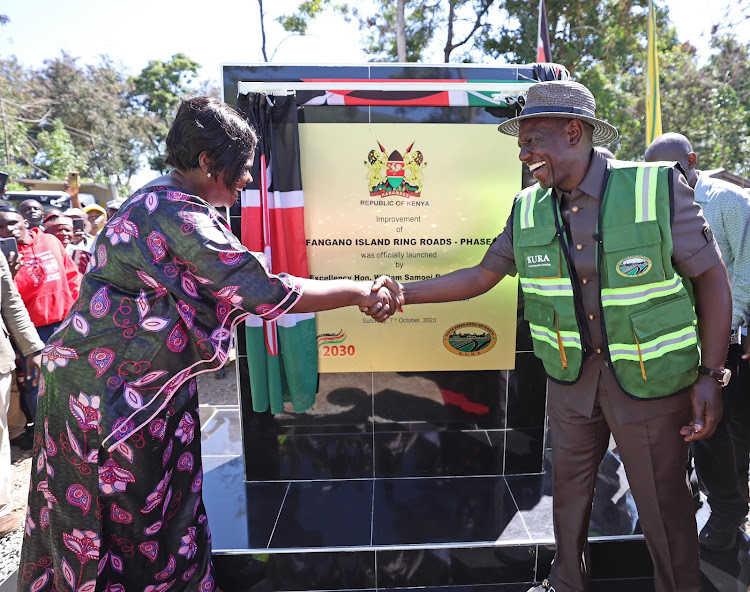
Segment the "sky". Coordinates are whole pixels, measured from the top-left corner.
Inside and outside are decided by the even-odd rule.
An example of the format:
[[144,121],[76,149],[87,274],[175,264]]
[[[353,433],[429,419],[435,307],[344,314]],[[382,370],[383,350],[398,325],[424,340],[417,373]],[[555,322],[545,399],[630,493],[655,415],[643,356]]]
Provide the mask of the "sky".
[[[183,0],[179,3],[160,0],[131,0],[127,2],[92,0],[4,0],[0,0],[0,14],[8,15],[10,22],[0,28],[0,58],[14,55],[26,67],[40,67],[45,59],[60,57],[62,50],[79,59],[79,64],[96,64],[100,55],[106,55],[133,75],[138,74],[152,60],[169,60],[175,53],[184,53],[202,66],[199,76],[220,86],[222,63],[262,63],[258,3],[254,0]],[[367,62],[367,57],[359,46],[360,34],[355,23],[345,24],[341,17],[325,14],[314,21],[304,37],[287,35],[274,20],[280,14],[292,12],[299,0],[265,0],[267,53],[272,62],[279,64],[350,64]],[[699,55],[707,56],[711,28],[731,0],[714,0],[709,12],[705,0],[655,0],[658,6],[667,6],[681,41],[689,41],[699,49]],[[750,41],[750,21],[735,30],[743,42]]]
[[[80,63],[97,63],[99,55],[105,54],[135,75],[153,59],[166,60],[179,51],[202,65],[201,77],[219,81],[222,63],[262,63],[258,3],[253,0],[183,0],[176,11],[177,3],[160,0],[130,0],[126,3],[95,0],[26,0],[9,2],[0,2],[0,14],[6,14],[11,21],[0,29],[0,56],[14,55],[26,66],[40,66],[45,58],[58,57],[63,50],[80,59]],[[305,37],[289,36],[273,19],[280,14],[291,12],[299,0],[265,0],[267,51],[273,62],[281,64],[306,63],[360,63],[368,60],[359,47],[359,32],[355,23],[345,24],[339,16],[326,15],[314,21]],[[709,14],[705,0],[656,0],[658,6],[668,6],[681,40],[688,40],[706,52],[711,25],[722,16],[720,8],[728,4],[730,0],[714,0]],[[738,32],[745,40],[750,39],[750,26],[745,25]]]

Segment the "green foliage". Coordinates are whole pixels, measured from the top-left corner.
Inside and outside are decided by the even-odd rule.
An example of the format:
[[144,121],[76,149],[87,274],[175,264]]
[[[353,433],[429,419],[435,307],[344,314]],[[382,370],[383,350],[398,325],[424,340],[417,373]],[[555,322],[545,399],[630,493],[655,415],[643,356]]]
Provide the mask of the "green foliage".
[[138,125],[137,114],[131,104],[131,86],[122,72],[118,70],[110,60],[103,57],[99,65],[80,66],[75,58],[63,52],[61,57],[45,61],[45,65],[38,74],[44,94],[51,102],[50,117],[63,121],[75,147],[83,154],[87,154],[87,166],[80,170],[82,176],[101,182],[116,180],[117,184],[124,184],[139,168],[139,155],[134,141],[138,142],[140,129]]
[[147,67],[137,76],[131,79],[133,86],[132,100],[142,117],[139,126],[142,136],[147,139],[141,144],[152,169],[165,173],[169,169],[165,162],[165,140],[177,107],[181,99],[190,93],[190,85],[195,81],[200,65],[183,54],[177,53],[168,61],[150,61]]
[[46,129],[38,134],[37,139],[39,147],[36,157],[37,164],[48,173],[50,177],[61,179],[66,177],[68,172],[86,170],[88,158],[86,153],[77,149],[72,140],[61,119],[53,119],[51,129]]
[[[492,28],[488,25],[490,9],[502,5],[502,0],[404,0],[406,62],[418,62],[424,59],[429,46],[438,42],[438,37],[443,45],[442,52],[447,62],[454,50],[466,46],[478,35],[486,33]],[[277,20],[286,31],[299,34],[305,34],[310,21],[329,9],[344,15],[348,19],[355,18],[364,34],[362,44],[371,61],[397,61],[396,23],[397,19],[397,0],[377,0],[373,2],[362,2],[336,3],[331,0],[303,0],[294,14],[281,16]]]
[[[597,115],[619,128],[620,136],[609,148],[621,159],[642,159],[645,151],[645,102],[646,96],[647,0],[603,0],[591,1],[546,0],[553,60],[567,66],[573,78],[589,87],[597,99]],[[732,38],[713,38],[713,49],[717,52],[705,67],[699,67],[694,47],[688,43],[680,44],[666,9],[657,9],[657,33],[663,130],[682,133],[690,139],[698,156],[700,167],[708,169],[722,167],[738,174],[750,172],[750,154],[747,149],[750,132],[750,59],[747,48]],[[534,61],[538,20],[536,10],[529,11],[529,3],[524,0],[506,0],[505,7],[510,18],[498,36],[483,38],[480,46],[489,56],[517,63]]]
[[[108,58],[102,57],[98,65],[80,65],[76,59],[63,52],[60,57],[47,60],[40,69],[27,69],[14,58],[0,59],[0,168],[15,178],[44,178],[63,179],[72,168],[80,171],[82,178],[97,182],[112,183],[127,194],[130,178],[145,165],[144,155],[162,171],[163,142],[179,100],[190,93],[199,65],[180,53],[167,62],[152,61],[137,77],[130,78]],[[196,90],[201,94],[218,96],[218,87],[203,81]]]
[[324,10],[329,7],[338,10],[347,10],[343,5],[333,3],[329,0],[306,0],[300,3],[295,13],[288,15],[282,15],[276,19],[286,31],[302,35],[306,34],[310,20],[316,17]]
[[[422,60],[425,51],[435,34],[437,28],[441,23],[441,12],[440,3],[435,1],[413,0],[405,0],[406,62],[418,62]],[[361,17],[360,28],[366,31],[364,42],[372,61],[397,61],[397,43],[395,30],[397,2],[390,0],[381,0],[381,6],[375,8],[374,13]]]

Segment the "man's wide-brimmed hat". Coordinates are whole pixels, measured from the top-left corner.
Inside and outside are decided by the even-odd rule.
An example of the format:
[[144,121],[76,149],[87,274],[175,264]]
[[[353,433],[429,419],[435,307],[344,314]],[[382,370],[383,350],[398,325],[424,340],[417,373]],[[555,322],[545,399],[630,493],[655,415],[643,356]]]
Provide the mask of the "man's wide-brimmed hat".
[[514,136],[518,136],[520,122],[527,119],[544,117],[578,119],[589,123],[594,126],[593,139],[594,145],[601,145],[609,143],[618,137],[617,129],[605,121],[595,118],[596,102],[592,93],[582,84],[570,81],[551,81],[535,84],[529,88],[524,107],[519,116],[510,119],[500,124],[498,130],[503,133]]

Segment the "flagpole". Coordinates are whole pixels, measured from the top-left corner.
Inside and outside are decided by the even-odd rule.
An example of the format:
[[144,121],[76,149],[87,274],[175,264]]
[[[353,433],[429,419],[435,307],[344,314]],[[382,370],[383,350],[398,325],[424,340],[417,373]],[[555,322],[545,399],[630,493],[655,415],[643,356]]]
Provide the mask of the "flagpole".
[[658,66],[658,58],[656,32],[656,15],[653,0],[649,0],[648,31],[647,74],[646,111],[646,147],[650,146],[654,139],[662,134],[662,127],[660,97]]
[[538,28],[536,61],[539,63],[552,61],[547,18],[545,0],[539,0]]

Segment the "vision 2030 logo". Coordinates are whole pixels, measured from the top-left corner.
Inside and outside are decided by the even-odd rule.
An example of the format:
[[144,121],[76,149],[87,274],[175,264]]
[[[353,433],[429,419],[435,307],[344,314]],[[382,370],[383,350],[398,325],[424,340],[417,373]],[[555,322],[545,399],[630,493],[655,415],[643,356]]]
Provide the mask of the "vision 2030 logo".
[[407,149],[403,157],[399,151],[395,150],[388,154],[382,144],[378,142],[379,150],[371,150],[364,164],[367,168],[367,182],[370,195],[376,197],[400,196],[407,198],[420,196],[423,184],[423,170],[426,165],[422,152],[418,150],[412,152],[414,141]]
[[343,329],[336,333],[327,333],[317,335],[317,344],[319,357],[352,357],[356,355],[356,348],[353,344],[347,345],[342,344],[348,338],[347,334]]
[[646,274],[652,267],[652,262],[649,258],[642,256],[629,256],[622,259],[617,263],[616,268],[617,273],[623,277],[634,278],[640,277]]
[[490,327],[484,324],[476,322],[465,322],[456,325],[447,330],[443,337],[444,346],[452,353],[462,356],[476,356],[486,353],[492,349],[497,342],[497,336],[495,331]]

